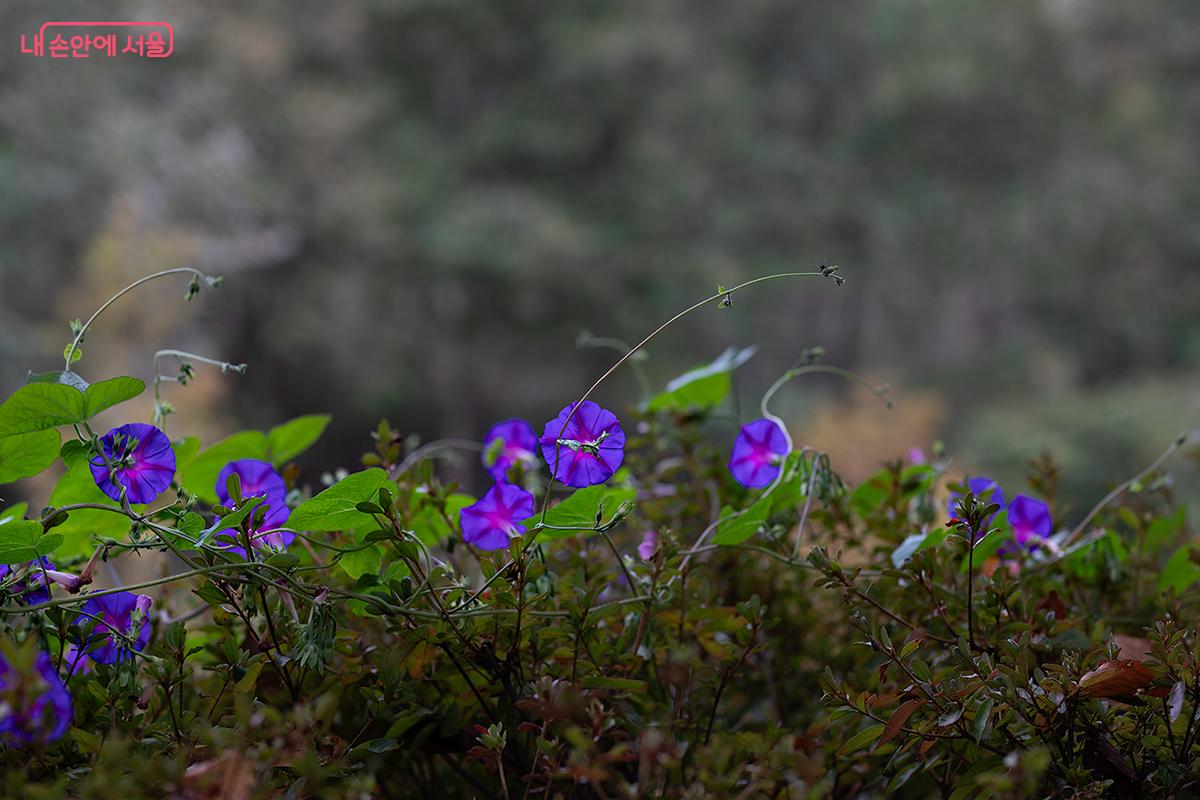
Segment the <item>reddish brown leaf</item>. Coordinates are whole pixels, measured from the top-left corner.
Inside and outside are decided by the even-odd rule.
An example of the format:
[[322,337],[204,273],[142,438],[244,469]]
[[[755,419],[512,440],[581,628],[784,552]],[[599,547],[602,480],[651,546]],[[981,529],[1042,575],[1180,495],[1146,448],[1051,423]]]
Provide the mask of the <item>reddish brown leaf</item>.
[[1133,659],[1117,659],[1105,662],[1095,669],[1082,676],[1079,683],[1080,692],[1088,696],[1102,698],[1112,698],[1131,697],[1144,692],[1153,682],[1153,676],[1150,671],[1141,661]]
[[880,747],[898,733],[913,713],[922,705],[923,701],[916,699],[910,699],[897,708],[893,713],[886,724],[884,729],[876,743],[875,748]]

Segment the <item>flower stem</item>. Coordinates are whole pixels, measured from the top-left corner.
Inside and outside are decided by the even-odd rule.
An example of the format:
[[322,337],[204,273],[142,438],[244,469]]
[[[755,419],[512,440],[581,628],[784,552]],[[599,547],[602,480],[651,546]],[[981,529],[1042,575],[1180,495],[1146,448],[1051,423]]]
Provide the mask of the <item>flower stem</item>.
[[158,278],[178,274],[189,274],[195,279],[202,279],[214,286],[219,279],[211,278],[198,270],[190,267],[179,267],[165,270],[140,278],[119,291],[97,309],[87,321],[80,327],[71,344],[65,353],[65,370],[70,370],[76,352],[88,329],[103,312],[117,300],[134,289],[148,282]]
[[[590,398],[593,392],[622,365],[652,340],[673,324],[694,311],[710,303],[730,297],[735,293],[756,284],[780,278],[821,277],[830,277],[829,273],[822,271],[814,272],[795,272],[779,273],[758,277],[721,291],[695,303],[674,315],[655,329],[628,351],[594,382],[573,405],[555,438],[561,439],[569,424],[583,402]],[[561,445],[556,444],[550,479],[544,496],[540,516],[543,523],[549,510],[549,499],[556,482],[556,476]]]

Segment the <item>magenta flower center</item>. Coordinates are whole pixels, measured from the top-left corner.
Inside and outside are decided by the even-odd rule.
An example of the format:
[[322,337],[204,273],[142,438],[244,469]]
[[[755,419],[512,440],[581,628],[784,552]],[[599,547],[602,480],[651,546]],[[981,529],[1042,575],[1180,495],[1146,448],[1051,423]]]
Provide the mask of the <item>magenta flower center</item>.
[[762,466],[768,466],[776,464],[780,461],[780,456],[771,450],[765,442],[757,442],[753,444],[751,452],[746,459],[751,463]]
[[501,529],[510,534],[514,527],[510,514],[507,509],[498,509],[487,514],[488,522],[494,526]]
[[121,621],[115,616],[108,612],[104,612],[100,616],[97,627],[105,626],[111,631],[116,632],[120,632]]

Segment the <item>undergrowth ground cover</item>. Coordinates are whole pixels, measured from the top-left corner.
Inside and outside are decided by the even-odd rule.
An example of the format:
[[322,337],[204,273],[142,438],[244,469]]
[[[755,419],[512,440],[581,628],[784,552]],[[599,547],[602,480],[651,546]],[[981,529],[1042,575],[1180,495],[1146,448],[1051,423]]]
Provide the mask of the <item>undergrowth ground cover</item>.
[[[1060,471],[1048,455],[1031,463],[1027,485],[1000,485],[985,476],[960,474],[937,446],[890,464],[857,486],[846,485],[826,454],[794,441],[771,401],[809,373],[833,373],[888,402],[885,389],[829,364],[818,347],[804,352],[743,418],[729,411],[734,372],[754,351],[734,349],[621,407],[602,408],[591,395],[618,368],[644,372],[643,347],[667,326],[753,299],[752,286],[808,277],[828,291],[844,282],[837,269],[823,266],[720,289],[650,332],[579,398],[548,398],[545,418],[503,420],[471,442],[417,442],[387,421],[363,435],[365,454],[355,471],[301,472],[294,461],[324,433],[329,418],[316,413],[210,443],[171,436],[170,390],[204,368],[239,373],[246,367],[176,350],[158,351],[150,386],[137,377],[84,377],[86,335],[105,309],[151,279],[186,280],[188,300],[217,288],[218,280],[187,268],[154,274],[115,295],[89,321],[73,323],[61,371],[36,373],[0,405],[0,484],[62,472],[42,506],[10,502],[0,513],[0,792],[7,797],[563,797],[1191,797],[1200,793],[1200,645],[1196,625],[1200,556],[1185,509],[1174,498],[1167,460],[1190,442],[1183,435],[1086,509],[1071,510],[1059,494]],[[101,431],[93,420],[149,390],[154,416]],[[442,458],[464,451],[481,462],[479,486],[459,485],[442,477]],[[109,585],[128,563],[151,564],[155,578]]]

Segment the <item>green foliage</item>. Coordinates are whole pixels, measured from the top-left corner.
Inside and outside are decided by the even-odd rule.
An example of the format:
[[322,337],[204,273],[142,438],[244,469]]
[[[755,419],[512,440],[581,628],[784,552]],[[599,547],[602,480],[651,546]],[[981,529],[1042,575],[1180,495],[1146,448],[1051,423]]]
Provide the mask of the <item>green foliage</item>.
[[[98,504],[115,510],[111,511],[90,508],[74,510],[54,530],[63,537],[63,543],[57,548],[56,555],[65,557],[86,555],[92,551],[95,539],[123,539],[130,529],[130,519],[117,512],[116,504],[97,487],[88,464],[88,449],[78,441],[72,440],[64,443],[61,456],[67,470],[59,479],[49,497],[48,504],[56,508],[77,504]],[[143,506],[131,505],[135,513],[144,510]]]
[[56,544],[62,542],[62,537],[56,534],[48,534],[43,537],[43,529],[40,522],[23,520],[16,520],[0,525],[0,564],[17,564],[27,562],[50,552]]
[[[329,418],[305,416],[266,431],[244,431],[203,450],[197,439],[178,441],[176,486],[149,507],[122,507],[99,492],[88,466],[95,440],[85,418],[131,393],[130,378],[82,387],[66,374],[19,389],[2,409],[11,474],[43,470],[62,419],[82,415],[81,430],[58,451],[65,470],[36,521],[22,502],[0,515],[0,647],[8,670],[0,690],[0,715],[18,708],[47,680],[30,671],[39,652],[69,685],[73,727],[58,741],[0,749],[0,787],[13,796],[148,796],[167,786],[183,796],[445,797],[780,797],[1189,796],[1200,768],[1199,550],[1159,463],[1119,487],[1071,528],[1054,490],[1058,467],[1047,457],[1034,462],[1028,490],[1046,496],[1056,532],[1027,546],[1001,506],[947,484],[947,463],[889,464],[850,490],[822,452],[807,447],[788,454],[771,486],[748,492],[727,474],[728,442],[712,436],[731,372],[749,353],[731,351],[622,420],[630,433],[623,468],[607,484],[566,490],[503,548],[491,552],[464,543],[459,514],[475,497],[439,473],[433,454],[382,422],[362,463],[372,465],[316,492],[297,464],[286,467],[289,550],[263,540],[243,556],[212,540],[214,532],[263,533],[265,497],[243,497],[236,476],[225,483],[230,501],[218,506],[213,484],[229,460],[261,457],[281,467],[317,441]],[[112,665],[95,662],[101,636],[134,643],[81,611],[100,569],[127,559],[148,561],[154,576],[123,587],[155,594],[149,646]],[[75,577],[25,565],[49,553]],[[545,499],[545,472],[531,469],[523,485]],[[944,525],[947,491],[962,494]],[[87,659],[88,671],[74,674],[70,658]],[[34,588],[52,598],[32,610]]]
[[264,459],[266,454],[266,435],[259,431],[243,431],[232,435],[201,451],[184,466],[178,468],[178,480],[183,487],[202,500],[209,503],[216,503],[218,498],[215,487],[219,473],[230,461],[242,459]]
[[7,436],[0,438],[0,484],[8,483],[38,474],[50,466],[58,458],[61,439],[57,430],[49,429],[30,433]]
[[[615,513],[619,513],[623,506],[633,502],[637,491],[631,488],[596,485],[574,491],[570,496],[554,505],[547,511],[540,537],[549,539],[581,536],[596,530]],[[522,522],[531,530],[542,521],[539,513]]]
[[292,460],[310,448],[323,434],[331,419],[329,415],[306,415],[291,420],[273,428],[267,432],[266,454],[274,465],[280,466]]
[[[305,534],[306,544],[244,562],[205,541],[215,529],[251,524],[261,497],[223,508],[173,503],[137,522],[115,511],[48,512],[50,532],[15,505],[0,518],[0,561],[22,564],[65,538],[55,556],[86,553],[101,521],[110,521],[111,551],[173,549],[196,571],[160,600],[187,586],[204,607],[185,622],[156,629],[150,648],[136,660],[71,678],[76,726],[51,759],[0,757],[5,780],[43,784],[70,764],[72,792],[87,792],[91,775],[137,753],[138,766],[123,771],[132,795],[170,778],[199,789],[205,769],[243,776],[282,757],[305,770],[268,772],[271,791],[346,798],[368,793],[418,797],[425,788],[453,797],[528,785],[533,796],[769,796],[784,788],[809,796],[1028,796],[1087,790],[1100,797],[1177,792],[1200,762],[1200,732],[1188,724],[1200,706],[1197,631],[1183,624],[1198,608],[1187,590],[1197,568],[1185,510],[1172,508],[1162,482],[1147,479],[1099,514],[1084,537],[1069,543],[1065,529],[1039,550],[1016,550],[1004,512],[969,498],[964,519],[944,528],[944,465],[888,465],[851,492],[815,450],[792,452],[772,487],[748,492],[727,479],[725,448],[703,442],[703,416],[672,418],[647,410],[632,421],[649,431],[610,484],[575,490],[525,522],[530,532],[494,554],[462,546],[457,514],[475,498],[439,478],[432,461],[356,472],[298,503],[286,525]],[[67,442],[57,497],[97,503],[84,443]],[[6,602],[8,636],[28,639],[31,624],[52,644],[78,641],[79,630],[58,626],[60,606],[35,619]],[[260,445],[270,435],[250,433],[202,451],[194,440],[176,444],[187,472]],[[670,492],[650,492],[642,481],[668,453],[687,447],[695,469]],[[644,530],[658,531],[651,557],[632,556]],[[292,425],[299,442],[311,441],[324,421]]]
[[59,383],[30,383],[17,390],[0,406],[0,437],[29,433],[67,425],[83,424],[101,412],[140,395],[145,389],[144,381],[129,377],[118,377],[92,384],[81,390],[75,386]]
[[648,401],[647,410],[654,412],[663,411],[708,410],[719,406],[728,396],[732,388],[731,372],[754,356],[756,348],[748,347],[741,350],[731,347],[709,364],[692,370],[670,381],[663,392],[654,396]]
[[1192,541],[1176,549],[1163,566],[1156,585],[1160,591],[1173,590],[1178,593],[1187,590],[1200,581],[1200,548]]
[[214,444],[178,465],[180,484],[205,502],[214,503],[218,500],[215,487],[219,473],[230,461],[242,459],[266,460],[279,467],[300,455],[313,445],[323,433],[330,419],[327,415],[308,415],[295,418],[266,432],[250,430],[236,433]]
[[384,469],[371,468],[350,475],[303,503],[293,512],[289,521],[291,526],[302,530],[325,531],[353,530],[374,524],[372,515],[359,510],[358,506],[365,501],[373,500],[381,489],[394,486]]
[[356,580],[367,574],[374,574],[379,572],[383,563],[383,554],[379,547],[369,543],[363,542],[357,547],[342,553],[338,560],[338,564],[347,575]]

